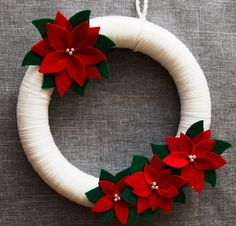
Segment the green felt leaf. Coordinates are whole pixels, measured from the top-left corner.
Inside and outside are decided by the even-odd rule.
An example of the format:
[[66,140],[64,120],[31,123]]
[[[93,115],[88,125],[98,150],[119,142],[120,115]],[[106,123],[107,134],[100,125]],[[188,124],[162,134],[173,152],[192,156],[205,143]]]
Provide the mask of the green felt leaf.
[[144,167],[148,162],[149,164],[149,162],[148,158],[147,158],[143,156],[134,155],[133,158],[131,166],[131,173],[140,172],[138,171],[143,171]]
[[181,175],[181,173],[182,169],[180,168],[169,168],[171,169],[171,173],[175,175]]
[[231,147],[232,145],[229,143],[225,141],[217,139],[215,139],[215,144],[212,150],[214,152],[220,155],[227,149]]
[[143,213],[140,215],[140,218],[145,221],[153,220],[153,217],[157,215],[159,213],[160,209],[159,208],[154,211],[153,212],[150,208],[148,209]]
[[46,27],[46,23],[54,23],[54,20],[50,18],[44,18],[42,19],[36,19],[32,21],[32,24],[37,28],[40,33],[43,39],[44,38],[47,36]]
[[37,54],[32,51],[29,51],[25,56],[22,63],[22,66],[32,65],[36,65],[39,66],[43,60],[43,58]]
[[114,47],[115,45],[115,43],[110,39],[104,35],[102,35],[100,34],[97,39],[97,41],[94,47],[104,52],[105,52],[110,49]]
[[70,24],[71,22],[72,27],[75,27],[82,22],[87,21],[89,22],[90,15],[91,11],[89,10],[85,10],[81,11],[72,16],[69,20]]
[[115,183],[117,183],[117,181],[115,177],[110,173],[105,170],[102,169],[100,173],[99,181],[100,180],[104,180],[109,181]]
[[104,221],[108,221],[115,217],[115,214],[113,209],[110,209],[109,211],[102,213],[100,218],[99,219],[104,222]]
[[52,88],[56,87],[55,78],[55,74],[44,74],[43,85],[42,83],[42,88]]
[[136,224],[137,222],[137,220],[136,207],[132,207],[130,208],[129,209],[129,215],[127,223],[128,221],[128,224]]
[[126,168],[128,169],[123,170],[115,175],[116,180],[119,181],[123,178],[129,175],[130,175],[130,168]]
[[215,187],[216,183],[216,174],[215,170],[206,170],[205,172],[204,170],[204,175],[205,181],[212,185],[212,187]]
[[174,201],[177,202],[185,204],[185,192],[183,190],[179,190],[179,192],[180,194],[174,198]]
[[72,90],[76,93],[82,96],[84,96],[86,87],[89,82],[89,79],[86,79],[85,83],[83,87],[80,86],[76,83],[74,81],[70,87],[71,89]]
[[105,195],[104,194],[101,189],[100,187],[96,187],[96,188],[89,191],[85,193],[86,195],[86,196],[91,203],[95,203],[101,198]]
[[131,188],[127,186],[124,190],[121,195],[122,199],[128,203],[129,204],[136,204],[137,202],[138,197],[132,193],[132,189]]
[[157,155],[157,156],[162,160],[170,153],[168,149],[168,146],[164,144],[159,145],[157,144],[151,143],[151,147],[153,154]]
[[109,78],[110,72],[110,67],[107,61],[102,61],[95,65],[97,68],[101,76],[101,77],[105,78]]
[[200,121],[199,121],[190,126],[191,127],[187,130],[186,135],[190,137],[191,138],[193,138],[200,133],[204,131],[204,125],[203,127],[204,121],[202,120]]

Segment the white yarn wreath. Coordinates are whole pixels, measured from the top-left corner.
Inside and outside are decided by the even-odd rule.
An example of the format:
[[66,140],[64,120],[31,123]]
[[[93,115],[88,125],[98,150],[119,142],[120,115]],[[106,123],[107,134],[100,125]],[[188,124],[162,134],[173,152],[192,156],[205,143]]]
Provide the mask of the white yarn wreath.
[[[115,42],[118,48],[126,48],[146,54],[163,65],[169,72],[173,78],[179,93],[181,105],[181,118],[178,133],[185,132],[190,125],[199,120],[204,120],[205,129],[209,129],[211,117],[211,108],[210,95],[205,77],[199,65],[187,47],[171,33],[161,27],[146,21],[145,18],[141,19],[117,16],[109,16],[91,19],[91,26],[101,26],[100,33],[105,35]],[[87,174],[81,171],[68,162],[62,154],[54,142],[52,135],[50,131],[48,115],[48,108],[53,89],[41,89],[43,77],[38,71],[38,67],[34,66],[30,66],[25,75],[20,89],[17,108],[17,118],[19,135],[25,152],[34,169],[41,177],[45,182],[60,194],[77,203],[86,206],[92,206],[86,197],[85,193],[98,186],[98,178]]]

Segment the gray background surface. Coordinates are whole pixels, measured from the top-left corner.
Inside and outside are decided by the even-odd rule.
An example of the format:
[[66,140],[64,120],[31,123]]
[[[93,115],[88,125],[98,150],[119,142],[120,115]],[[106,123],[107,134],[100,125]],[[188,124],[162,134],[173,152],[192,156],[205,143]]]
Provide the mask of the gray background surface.
[[[127,50],[116,50],[109,51],[108,55],[112,71],[110,79],[91,82],[84,98],[68,92],[62,99],[54,92],[50,108],[50,124],[56,142],[62,152],[69,160],[73,164],[88,173],[98,176],[100,167],[115,173],[128,166],[134,153],[150,156],[151,152],[148,144],[150,141],[163,142],[166,135],[174,135],[177,130],[180,109],[177,91],[173,82],[166,70],[147,56]],[[24,154],[18,137],[15,114],[18,91],[26,69],[19,67],[24,55],[36,41],[40,40],[39,34],[30,22],[33,18],[54,17],[57,10],[61,10],[69,17],[81,9],[88,8],[92,9],[92,16],[114,15],[136,16],[134,0],[112,0],[104,1],[86,0],[72,1],[54,0],[50,1],[40,0],[0,0],[0,7],[0,104],[0,226],[17,225],[50,225],[54,226],[71,225],[102,225],[88,209],[77,205],[60,196],[44,183],[32,169]],[[200,64],[207,78],[212,98],[212,129],[215,137],[225,139],[235,144],[236,102],[236,78],[235,74],[236,48],[236,0],[167,0],[163,1],[149,0],[148,20],[164,27],[172,32],[188,46]],[[139,224],[140,225],[193,225],[231,226],[236,225],[236,178],[235,174],[236,164],[235,148],[232,148],[223,155],[230,163],[218,172],[218,183],[214,190],[208,184],[200,195],[186,188],[187,198],[187,205],[176,204],[173,212],[169,215],[162,213],[158,217],[155,223]]]

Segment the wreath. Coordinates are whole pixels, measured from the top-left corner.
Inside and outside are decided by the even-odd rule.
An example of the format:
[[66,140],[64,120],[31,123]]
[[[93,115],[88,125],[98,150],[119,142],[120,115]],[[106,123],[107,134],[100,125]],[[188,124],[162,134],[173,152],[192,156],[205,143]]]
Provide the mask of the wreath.
[[[209,183],[214,187],[216,183],[216,170],[226,165],[226,160],[220,155],[231,146],[228,142],[212,138],[209,128],[210,114],[210,101],[208,87],[204,76],[199,66],[189,51],[175,36],[158,26],[145,21],[145,16],[140,19],[124,17],[103,17],[95,19],[90,23],[90,10],[84,10],[74,15],[68,20],[61,12],[57,13],[55,19],[46,18],[34,20],[32,22],[41,34],[42,40],[36,43],[26,55],[23,61],[22,66],[31,65],[27,71],[20,90],[17,110],[18,128],[22,144],[29,160],[34,168],[44,180],[59,193],[80,204],[91,207],[92,212],[99,213],[101,220],[106,221],[116,217],[121,224],[136,223],[138,219],[148,220],[154,216],[161,210],[168,213],[172,211],[175,202],[185,203],[185,186],[189,185],[197,192],[201,192],[205,183]],[[178,137],[167,136],[165,144],[151,144],[152,155],[151,160],[144,156],[133,155],[131,166],[114,175],[102,169],[99,179],[84,173],[73,166],[64,158],[54,143],[48,124],[48,107],[53,89],[55,87],[61,97],[69,88],[81,95],[85,94],[85,88],[91,79],[109,78],[110,69],[105,52],[112,47],[124,47],[143,52],[160,61],[165,66],[172,65],[170,72],[175,79],[181,98],[182,114]],[[180,56],[189,60],[184,66],[179,60]],[[175,47],[174,58],[170,56],[171,47]],[[119,34],[121,27],[126,31],[126,35]],[[201,101],[202,106],[200,110],[196,100]],[[191,103],[187,102],[190,96],[195,99]],[[153,41],[153,45],[147,45],[145,38],[149,43]],[[187,75],[187,80],[183,80],[183,74]],[[190,108],[194,113],[185,112]],[[203,90],[203,96],[199,91]],[[184,90],[188,91],[183,95]]]

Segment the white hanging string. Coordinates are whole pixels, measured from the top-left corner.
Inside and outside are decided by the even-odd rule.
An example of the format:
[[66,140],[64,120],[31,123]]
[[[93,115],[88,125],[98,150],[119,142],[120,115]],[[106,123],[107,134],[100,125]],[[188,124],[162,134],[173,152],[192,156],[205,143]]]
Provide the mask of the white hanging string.
[[137,13],[140,19],[146,20],[147,11],[148,7],[148,0],[143,0],[143,11],[141,11],[140,2],[140,0],[136,0],[136,7]]

